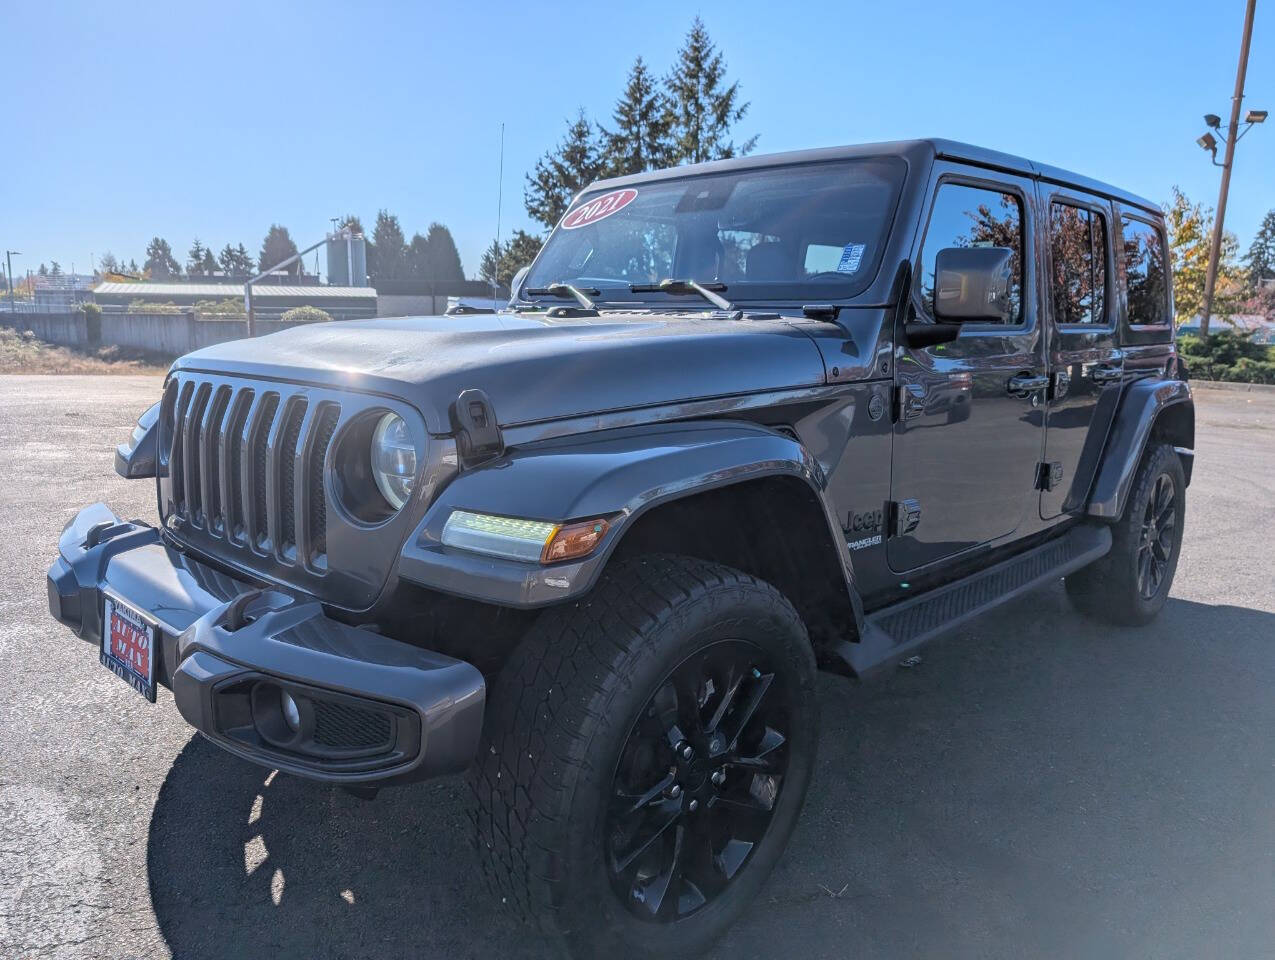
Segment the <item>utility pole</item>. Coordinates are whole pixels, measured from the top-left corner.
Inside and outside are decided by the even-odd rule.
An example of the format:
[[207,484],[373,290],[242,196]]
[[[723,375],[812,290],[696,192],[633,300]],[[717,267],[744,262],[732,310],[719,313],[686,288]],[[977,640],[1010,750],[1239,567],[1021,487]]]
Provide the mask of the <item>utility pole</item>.
[[1227,135],[1221,182],[1207,271],[1200,328],[1201,339],[1207,339],[1217,277],[1227,201],[1237,135],[1253,26],[1256,0],[1247,0],[1240,52]]
[[10,310],[11,316],[15,310],[13,286],[14,286],[11,257],[14,255],[21,255],[21,252],[6,250],[7,271],[6,275],[8,287]]

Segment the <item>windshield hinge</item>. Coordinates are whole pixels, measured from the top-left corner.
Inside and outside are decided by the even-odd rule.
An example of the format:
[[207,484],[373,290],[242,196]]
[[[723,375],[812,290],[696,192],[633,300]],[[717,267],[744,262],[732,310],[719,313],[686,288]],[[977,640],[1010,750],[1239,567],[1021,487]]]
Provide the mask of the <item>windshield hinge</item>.
[[832,303],[804,304],[801,309],[803,315],[809,319],[832,322],[836,321],[842,307]]

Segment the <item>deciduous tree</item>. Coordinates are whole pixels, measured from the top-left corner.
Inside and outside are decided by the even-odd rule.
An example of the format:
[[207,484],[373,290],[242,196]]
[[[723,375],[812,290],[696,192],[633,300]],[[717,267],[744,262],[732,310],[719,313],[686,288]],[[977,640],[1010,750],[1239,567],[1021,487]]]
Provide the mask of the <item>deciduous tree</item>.
[[[1174,185],[1171,200],[1164,208],[1173,278],[1175,321],[1180,325],[1193,319],[1201,313],[1210,252],[1210,244],[1213,226],[1213,210],[1198,203],[1193,203]],[[1225,316],[1234,311],[1238,273],[1234,264],[1238,243],[1234,235],[1224,230],[1213,308],[1214,315]]]

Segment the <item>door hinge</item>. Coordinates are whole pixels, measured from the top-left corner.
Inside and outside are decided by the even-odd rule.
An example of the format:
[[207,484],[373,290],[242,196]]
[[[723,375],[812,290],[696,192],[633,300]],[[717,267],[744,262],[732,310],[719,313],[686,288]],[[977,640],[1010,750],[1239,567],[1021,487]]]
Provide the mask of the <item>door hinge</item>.
[[1036,489],[1043,491],[1052,491],[1061,485],[1063,478],[1063,466],[1061,462],[1052,461],[1037,463]]
[[894,501],[889,504],[889,514],[890,518],[888,528],[889,536],[894,537],[904,536],[914,531],[919,524],[921,516],[921,505],[918,499],[906,499],[902,501]]
[[913,419],[922,415],[925,409],[926,392],[922,384],[910,383],[898,385],[896,390],[894,418],[895,422]]

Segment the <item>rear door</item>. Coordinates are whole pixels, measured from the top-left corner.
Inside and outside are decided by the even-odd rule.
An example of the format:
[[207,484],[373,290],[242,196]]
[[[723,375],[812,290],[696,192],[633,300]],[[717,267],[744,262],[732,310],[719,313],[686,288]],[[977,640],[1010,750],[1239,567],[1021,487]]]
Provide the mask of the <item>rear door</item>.
[[1042,183],[1038,185],[1046,233],[1045,301],[1049,320],[1049,355],[1050,385],[1046,408],[1046,445],[1040,480],[1040,516],[1045,520],[1083,507],[1119,400],[1124,362],[1118,345],[1112,233],[1113,211],[1108,200],[1053,184]]
[[887,545],[889,568],[901,574],[940,561],[982,544],[1009,537],[1036,508],[1035,476],[1043,444],[1043,403],[1048,382],[1038,306],[1034,183],[1030,179],[944,162],[936,163],[926,224],[914,256],[911,315],[920,321],[933,320],[934,261],[940,248],[983,245],[1010,247],[1014,252],[1013,320],[1008,324],[966,323],[953,343],[910,349],[900,329],[896,368],[897,411],[892,450],[891,493],[895,514],[905,519]]

